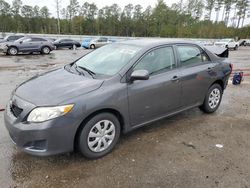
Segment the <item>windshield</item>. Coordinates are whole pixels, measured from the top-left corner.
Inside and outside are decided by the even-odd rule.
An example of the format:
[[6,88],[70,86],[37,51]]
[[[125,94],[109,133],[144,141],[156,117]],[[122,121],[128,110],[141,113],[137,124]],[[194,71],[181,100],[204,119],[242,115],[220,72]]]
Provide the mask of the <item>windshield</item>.
[[57,39],[53,42],[59,42],[63,39]]
[[76,62],[76,66],[84,67],[90,70],[96,74],[106,75],[108,76],[112,76],[119,72],[136,54],[141,48],[139,47],[120,44],[113,44],[111,45],[107,45],[92,52],[83,57]]

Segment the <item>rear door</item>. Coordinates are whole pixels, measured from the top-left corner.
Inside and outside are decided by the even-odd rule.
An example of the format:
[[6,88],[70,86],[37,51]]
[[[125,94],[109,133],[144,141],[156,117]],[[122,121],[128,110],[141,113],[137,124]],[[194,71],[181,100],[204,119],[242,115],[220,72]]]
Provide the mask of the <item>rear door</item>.
[[32,41],[30,43],[30,49],[33,51],[39,51],[41,47],[46,40],[42,38],[32,38]]
[[132,72],[135,70],[147,70],[150,74],[149,80],[143,81],[136,81],[128,84],[128,92],[129,108],[130,118],[132,126],[138,125],[164,116],[167,114],[177,110],[180,106],[181,85],[178,79],[180,75],[179,71],[176,67],[176,62],[174,52],[172,46],[167,46],[154,49],[145,54],[133,68]]
[[195,45],[191,45],[187,44],[188,45],[178,45],[175,47],[178,55],[179,62],[181,74],[181,78],[180,80],[182,87],[181,106],[185,108],[186,107],[197,105],[203,102],[206,93],[208,88],[213,82],[217,75],[215,69],[216,64],[211,61],[209,57],[199,46]]

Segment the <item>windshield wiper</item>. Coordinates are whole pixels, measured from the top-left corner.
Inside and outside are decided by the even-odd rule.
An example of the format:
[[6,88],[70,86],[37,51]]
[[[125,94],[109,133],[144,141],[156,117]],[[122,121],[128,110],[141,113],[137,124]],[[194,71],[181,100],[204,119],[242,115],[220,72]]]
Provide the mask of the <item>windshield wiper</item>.
[[93,79],[95,77],[93,76],[97,74],[96,73],[85,67],[75,65],[78,67],[76,68],[79,68],[85,71],[91,75]]
[[78,66],[75,64],[71,65],[74,66],[75,71],[80,75],[84,75],[82,76],[86,75],[81,71],[79,70],[79,66]]

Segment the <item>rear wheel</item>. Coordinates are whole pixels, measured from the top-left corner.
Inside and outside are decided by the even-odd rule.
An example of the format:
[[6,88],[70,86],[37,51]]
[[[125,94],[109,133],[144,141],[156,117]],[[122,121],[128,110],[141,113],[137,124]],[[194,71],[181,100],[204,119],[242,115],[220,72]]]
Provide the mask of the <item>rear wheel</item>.
[[12,55],[17,55],[18,53],[18,49],[15,47],[10,47],[7,52],[7,54]]
[[50,49],[50,48],[46,46],[42,48],[41,51],[42,54],[49,54],[51,50]]
[[94,159],[102,157],[107,154],[113,149],[119,138],[120,134],[120,123],[117,118],[113,114],[107,113],[102,113],[95,116],[88,121],[84,126],[79,134],[78,143],[79,150],[82,154],[84,156],[91,159]]
[[206,113],[212,113],[216,111],[219,107],[222,99],[222,94],[223,94],[221,86],[219,84],[215,84],[211,86],[206,95],[204,102],[200,108],[200,109]]

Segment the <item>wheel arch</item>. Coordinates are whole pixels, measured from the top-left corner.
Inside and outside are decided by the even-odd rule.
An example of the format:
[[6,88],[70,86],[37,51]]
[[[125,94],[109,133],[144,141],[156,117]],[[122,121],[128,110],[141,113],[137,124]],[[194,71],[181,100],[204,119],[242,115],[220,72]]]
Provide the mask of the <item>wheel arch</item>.
[[74,150],[76,150],[78,145],[77,146],[78,142],[77,142],[80,132],[81,134],[81,131],[85,124],[92,118],[98,114],[103,113],[110,113],[117,117],[118,121],[120,122],[121,128],[121,132],[123,131],[125,123],[124,121],[125,121],[123,116],[122,115],[118,110],[111,108],[102,108],[104,109],[100,109],[95,111],[90,114],[85,118],[82,121],[78,127],[76,133],[75,132],[74,143]]
[[41,51],[44,47],[48,47],[50,50],[51,51],[52,51],[51,47],[48,45],[43,45],[43,47],[42,45],[40,49]]
[[17,49],[18,50],[19,50],[17,46],[13,45],[9,45],[11,46],[8,46],[8,50],[9,49],[13,47]]
[[221,87],[223,92],[225,88],[225,84],[223,80],[221,79],[219,79],[215,81],[210,85],[209,89],[212,85],[217,84],[219,84]]

